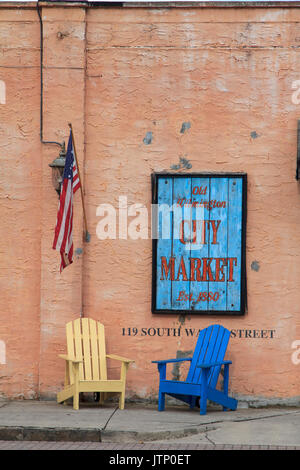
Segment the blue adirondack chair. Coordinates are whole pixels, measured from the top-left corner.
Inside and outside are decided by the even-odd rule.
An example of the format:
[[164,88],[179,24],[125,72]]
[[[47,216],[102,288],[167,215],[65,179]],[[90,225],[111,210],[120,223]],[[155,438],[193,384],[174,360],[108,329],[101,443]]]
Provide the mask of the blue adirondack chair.
[[[230,361],[224,359],[230,336],[229,330],[220,325],[212,325],[207,328],[202,330],[199,334],[193,357],[189,358],[175,359],[156,361],[151,361],[157,364],[160,377],[158,410],[163,411],[165,407],[165,393],[190,405],[190,408],[194,408],[198,399],[200,399],[200,415],[206,414],[207,400],[210,400],[223,406],[224,411],[229,409],[236,410],[238,401],[228,396],[229,370]],[[176,362],[187,361],[191,362],[188,374],[185,381],[166,380],[166,367],[168,363],[177,363]],[[223,392],[216,389],[218,379],[222,365],[224,365],[224,375]]]

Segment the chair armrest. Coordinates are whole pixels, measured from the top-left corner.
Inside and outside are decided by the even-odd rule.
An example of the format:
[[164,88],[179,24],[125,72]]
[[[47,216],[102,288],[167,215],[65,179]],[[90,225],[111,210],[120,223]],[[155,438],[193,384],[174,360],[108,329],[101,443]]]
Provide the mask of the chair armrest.
[[106,357],[120,361],[127,363],[131,363],[136,361],[126,358],[113,354],[109,354],[107,355],[106,356]]
[[162,364],[173,363],[185,361],[190,361],[193,359],[191,358],[178,358],[176,359],[163,360],[157,361],[152,361],[152,363]]
[[197,364],[196,367],[205,368],[210,368],[216,366],[230,364],[232,364],[232,361],[227,360],[225,361],[220,361],[208,363]]
[[60,354],[59,357],[67,361],[69,361],[75,363],[82,363],[83,361],[84,360],[79,360],[72,357],[68,356],[64,354]]

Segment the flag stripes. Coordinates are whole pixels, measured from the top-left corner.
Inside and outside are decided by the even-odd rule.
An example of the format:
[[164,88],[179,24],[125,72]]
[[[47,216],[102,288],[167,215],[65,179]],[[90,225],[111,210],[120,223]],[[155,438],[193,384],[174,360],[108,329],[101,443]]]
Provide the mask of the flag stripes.
[[53,244],[53,249],[60,251],[61,257],[61,262],[60,271],[73,262],[73,237],[72,239],[73,231],[73,196],[80,187],[81,186],[75,158],[73,141],[72,136],[72,132],[70,132],[67,151],[60,198]]

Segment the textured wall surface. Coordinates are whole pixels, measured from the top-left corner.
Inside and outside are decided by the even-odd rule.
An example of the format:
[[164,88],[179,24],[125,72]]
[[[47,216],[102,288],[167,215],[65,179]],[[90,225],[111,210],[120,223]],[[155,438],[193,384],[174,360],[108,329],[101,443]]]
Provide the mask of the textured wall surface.
[[[38,15],[34,8],[0,8],[0,78],[6,85],[6,104],[0,104],[0,206],[1,210],[0,339],[6,345],[5,362],[1,364],[0,393],[12,397],[54,396],[63,383],[64,365],[56,355],[65,352],[65,323],[81,314],[102,321],[106,328],[108,352],[121,354],[136,360],[128,374],[127,395],[148,398],[157,395],[158,376],[152,360],[191,354],[196,338],[190,334],[215,322],[233,330],[227,357],[233,361],[229,388],[234,395],[290,399],[299,395],[299,365],[292,361],[292,343],[300,338],[299,302],[300,298],[300,195],[295,173],[297,139],[296,135],[300,106],[293,98],[293,83],[299,79],[300,9],[212,8],[128,8],[120,9],[43,7],[44,32],[44,140],[67,140],[69,121],[73,124],[80,167],[84,182],[86,211],[91,239],[89,243],[82,242],[82,212],[79,192],[75,197],[74,242],[74,264],[59,274],[59,254],[51,249],[56,218],[58,200],[52,185],[49,164],[58,154],[59,147],[41,144],[39,139],[40,85],[39,52],[40,43]],[[248,177],[247,262],[248,311],[244,317],[151,315],[152,243],[150,239],[99,240],[95,231],[101,218],[95,213],[102,202],[112,204],[118,211],[119,197],[126,196],[128,205],[139,203],[149,209],[151,202],[151,173],[158,171],[214,172],[246,172]],[[170,170],[181,158],[188,159],[191,169]],[[170,367],[169,377],[184,376],[184,369]],[[119,368],[111,362],[109,371],[116,378]]]

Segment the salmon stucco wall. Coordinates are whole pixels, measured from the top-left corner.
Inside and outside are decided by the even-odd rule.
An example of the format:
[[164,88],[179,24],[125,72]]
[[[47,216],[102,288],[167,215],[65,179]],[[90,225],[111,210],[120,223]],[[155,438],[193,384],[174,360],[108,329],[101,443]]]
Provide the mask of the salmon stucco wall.
[[[230,379],[230,392],[241,399],[292,402],[299,402],[300,278],[300,191],[295,176],[297,145],[297,122],[300,114],[299,83],[299,8],[213,8],[99,8],[45,4],[42,8],[44,57],[44,140],[67,141],[68,122],[72,122],[83,182],[90,242],[84,242],[80,193],[75,194],[74,245],[74,263],[59,274],[59,255],[52,247],[58,200],[52,185],[49,164],[58,154],[60,148],[40,143],[40,26],[36,7],[0,7],[0,34],[3,50],[0,60],[0,79],[6,85],[6,100],[1,105],[0,144],[1,154],[0,187],[2,232],[0,284],[0,340],[5,346],[5,358],[0,359],[0,393],[9,397],[54,397],[64,381],[64,365],[57,354],[65,352],[65,323],[82,315],[99,320],[105,325],[108,352],[122,354],[135,360],[128,373],[127,396],[133,398],[154,399],[158,390],[158,374],[152,360],[191,355],[198,331],[212,323],[220,323],[233,332],[227,355],[233,362]],[[243,316],[160,315],[151,313],[152,241],[150,237],[150,215],[148,235],[136,240],[125,234],[122,238],[99,240],[100,204],[109,204],[116,210],[118,230],[120,221],[119,198],[126,198],[127,210],[133,204],[140,204],[151,212],[151,173],[162,172],[244,172],[248,174],[246,259],[248,312]],[[184,377],[185,368],[169,368],[169,377]],[[109,372],[116,378],[120,369],[109,362]]]

